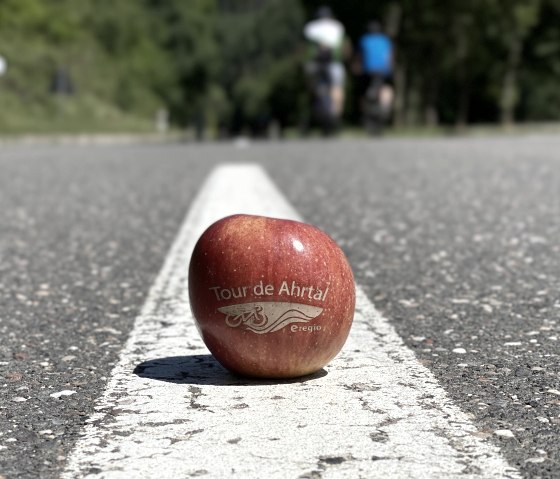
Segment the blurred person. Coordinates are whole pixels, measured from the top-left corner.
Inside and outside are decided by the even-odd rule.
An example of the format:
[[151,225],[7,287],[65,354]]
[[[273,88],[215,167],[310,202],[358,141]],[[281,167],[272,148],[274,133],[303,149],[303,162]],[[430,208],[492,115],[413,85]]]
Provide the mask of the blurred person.
[[394,50],[392,41],[383,31],[381,24],[378,21],[374,20],[368,23],[367,32],[360,38],[359,49],[362,59],[362,67],[364,72],[370,75],[376,75],[386,79],[392,75]]
[[65,67],[58,66],[52,76],[51,84],[49,89],[50,93],[58,95],[74,95],[74,87],[68,71]]
[[335,123],[339,122],[344,106],[344,89],[346,72],[343,61],[349,54],[349,43],[346,38],[345,28],[339,21],[335,19],[332,11],[329,7],[323,6],[317,11],[316,18],[305,25],[303,33],[308,44],[305,65],[305,72],[312,91],[316,97],[321,95],[320,89],[321,84],[326,85],[328,101],[320,101],[319,107],[325,109],[322,113]]
[[383,124],[389,119],[394,99],[394,90],[391,83],[394,61],[394,49],[392,41],[383,31],[381,24],[376,20],[369,22],[366,33],[360,38],[358,51],[359,59],[359,70],[362,74],[361,85],[362,110],[366,127],[371,130],[380,130]]

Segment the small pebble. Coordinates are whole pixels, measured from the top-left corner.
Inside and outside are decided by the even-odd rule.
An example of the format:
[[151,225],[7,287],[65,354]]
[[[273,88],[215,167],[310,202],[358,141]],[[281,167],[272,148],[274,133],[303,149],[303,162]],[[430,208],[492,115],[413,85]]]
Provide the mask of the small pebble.
[[13,400],[15,402],[23,402],[27,401],[27,398],[21,397],[14,397]]
[[547,392],[551,394],[558,395],[560,396],[560,390],[553,389],[549,389]]
[[466,354],[467,351],[463,348],[456,348],[452,350],[453,353],[460,354]]
[[106,333],[114,335],[121,335],[122,333],[114,328],[108,327],[103,327],[101,328],[96,328],[94,331],[94,332],[99,333]]
[[50,394],[50,397],[56,398],[60,398],[62,396],[69,396],[77,393],[75,392],[77,391],[68,390],[64,390],[62,391]]
[[530,458],[524,461],[527,463],[541,463],[545,461],[547,459],[544,457],[533,457],[535,458]]
[[502,430],[496,430],[495,429],[494,434],[500,437],[510,438],[514,438],[515,437],[512,431],[510,430],[504,429],[500,429]]
[[469,304],[471,300],[459,298],[452,298],[451,301],[451,303],[456,304]]
[[7,373],[5,377],[10,381],[16,382],[21,380],[23,376],[21,373],[17,372],[10,372],[12,373]]

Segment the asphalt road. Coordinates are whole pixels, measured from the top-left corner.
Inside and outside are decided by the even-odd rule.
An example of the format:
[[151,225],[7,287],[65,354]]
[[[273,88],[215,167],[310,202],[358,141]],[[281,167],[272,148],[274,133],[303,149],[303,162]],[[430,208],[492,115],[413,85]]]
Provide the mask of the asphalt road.
[[455,402],[472,417],[480,436],[500,446],[506,459],[527,477],[560,477],[560,138],[535,136],[523,138],[304,142],[239,145],[53,146],[2,146],[0,150],[0,478],[56,478],[94,406],[194,195],[213,166],[223,162],[261,162],[279,187],[308,222],[314,223],[332,235],[346,251],[358,281],[383,315],[390,320],[421,363],[429,367]]

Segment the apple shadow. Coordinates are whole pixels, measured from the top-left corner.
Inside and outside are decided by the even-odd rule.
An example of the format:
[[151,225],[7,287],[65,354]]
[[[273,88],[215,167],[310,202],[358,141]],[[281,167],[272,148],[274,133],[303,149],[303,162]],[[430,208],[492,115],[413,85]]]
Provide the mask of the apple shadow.
[[210,354],[200,354],[202,355],[179,356],[158,358],[145,361],[136,365],[133,373],[140,377],[179,384],[213,385],[224,386],[249,386],[278,384],[301,383],[320,378],[329,374],[323,369],[310,375],[289,379],[272,379],[252,378],[237,376],[226,369]]

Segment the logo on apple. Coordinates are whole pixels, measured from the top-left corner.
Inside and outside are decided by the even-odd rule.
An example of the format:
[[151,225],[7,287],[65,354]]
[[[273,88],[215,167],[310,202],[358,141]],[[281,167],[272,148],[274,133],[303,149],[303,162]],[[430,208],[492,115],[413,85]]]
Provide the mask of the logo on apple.
[[194,249],[189,267],[189,291],[190,303],[196,325],[208,349],[222,365],[234,373],[245,376],[273,378],[288,378],[306,375],[318,371],[336,356],[346,341],[353,319],[355,304],[355,287],[352,271],[342,250],[326,233],[311,225],[296,221],[248,215],[233,215],[215,222],[201,236]]
[[303,304],[283,302],[255,302],[249,303],[239,304],[218,308],[219,311],[225,314],[225,323],[231,327],[237,327],[241,326],[248,330],[258,334],[272,333],[285,327],[292,323],[306,323],[318,316],[323,310],[323,308]]

